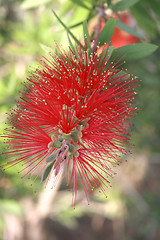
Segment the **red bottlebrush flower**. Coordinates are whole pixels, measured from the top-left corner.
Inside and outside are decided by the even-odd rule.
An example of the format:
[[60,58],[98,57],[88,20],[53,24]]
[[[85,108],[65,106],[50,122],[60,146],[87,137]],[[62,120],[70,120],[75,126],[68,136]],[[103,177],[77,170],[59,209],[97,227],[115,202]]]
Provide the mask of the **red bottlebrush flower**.
[[[114,32],[111,38],[111,45],[115,47],[113,48],[117,48],[131,44],[138,43],[140,42],[140,38],[137,37],[125,31],[124,31],[116,26],[115,27]],[[131,15],[127,12],[122,12],[124,13],[119,13],[119,15],[121,19],[122,22],[127,25],[134,28],[135,26],[134,20]],[[99,52],[102,52],[105,48],[109,46],[109,44],[107,43],[105,44],[99,48]],[[104,27],[106,23],[104,20],[101,22],[100,29],[101,31]],[[118,20],[119,20],[117,16],[114,14],[111,16],[115,18]]]
[[[137,37],[120,29],[116,26],[113,34],[111,40],[112,45],[116,48],[121,47],[126,45],[140,42],[140,39]],[[129,26],[134,27],[135,27],[134,25],[134,21],[132,17],[129,13],[121,13],[120,15],[122,22]]]
[[67,174],[69,188],[73,187],[73,201],[76,201],[77,195],[77,173],[79,173],[86,196],[88,192],[92,192],[93,188],[98,187],[104,192],[109,183],[108,177],[112,177],[113,173],[111,167],[120,163],[119,155],[127,153],[130,127],[129,126],[129,119],[133,117],[135,112],[137,111],[134,103],[135,93],[134,89],[137,85],[137,79],[123,69],[123,63],[116,57],[112,58],[108,56],[108,52],[100,54],[95,53],[88,56],[87,52],[78,47],[74,50],[62,51],[58,48],[58,53],[53,55],[51,53],[48,59],[44,57],[39,61],[39,66],[30,76],[26,85],[26,91],[22,93],[16,108],[10,116],[11,127],[7,129],[6,138],[9,145],[8,153],[12,159],[2,167],[6,168],[20,163],[23,167],[21,172],[24,172],[23,177],[36,175],[35,180],[39,175],[43,174],[41,181],[58,177],[64,170]]

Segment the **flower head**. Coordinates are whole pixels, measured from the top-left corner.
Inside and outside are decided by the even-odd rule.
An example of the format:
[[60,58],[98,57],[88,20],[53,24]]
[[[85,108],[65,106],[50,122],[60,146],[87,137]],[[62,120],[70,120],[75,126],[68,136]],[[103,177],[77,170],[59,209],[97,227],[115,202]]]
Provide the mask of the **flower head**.
[[[110,19],[114,19],[114,17],[117,21],[117,25],[115,26],[113,34],[110,40],[111,45],[115,47],[113,48],[117,48],[125,46],[130,44],[139,43],[141,42],[140,38],[124,30],[122,30],[123,27],[127,26],[133,28],[133,30],[136,29],[136,23],[134,19],[129,12],[119,12],[118,14],[119,16],[115,15],[117,14],[112,13],[110,17],[106,16],[103,18],[100,19],[102,20],[98,23],[97,20],[97,19],[92,20],[89,27],[90,31],[90,34],[93,35],[93,39],[97,40],[96,39],[97,35],[96,37],[95,31],[97,24],[101,25],[99,26],[101,32],[108,21]],[[103,50],[109,46],[109,43],[104,43],[106,44],[102,45],[101,46],[98,51],[98,52],[102,52]],[[118,26],[122,24],[121,28]]]
[[108,178],[114,174],[111,167],[120,163],[119,155],[127,153],[130,127],[129,124],[129,119],[133,117],[136,110],[134,101],[135,97],[135,88],[137,84],[136,78],[126,72],[123,68],[122,60],[117,57],[109,56],[108,50],[99,55],[95,53],[88,56],[87,50],[82,50],[79,46],[74,50],[70,49],[66,51],[59,49],[57,54],[52,54],[47,58],[43,57],[39,62],[39,66],[30,76],[26,85],[26,91],[22,93],[16,108],[12,113],[10,117],[11,126],[7,131],[6,136],[10,149],[8,153],[12,159],[10,162],[6,163],[4,167],[8,167],[13,166],[19,163],[23,166],[21,172],[25,172],[23,176],[36,176],[34,180],[40,175],[42,175],[41,182],[47,179],[57,178],[62,172],[66,172],[68,176],[68,182],[69,188],[73,187],[73,202],[77,197],[77,174],[79,174],[86,196],[88,192],[92,192],[95,187],[100,188],[103,193],[109,182]]
[[[122,30],[116,26],[115,25],[115,29],[113,34],[111,40],[112,45],[116,48],[128,45],[129,44],[139,43],[141,39],[129,33]],[[134,19],[129,12],[122,12],[120,15],[121,21],[125,24],[131,27],[133,27],[134,30],[136,26],[136,24]],[[118,21],[117,16],[113,16],[117,19]]]

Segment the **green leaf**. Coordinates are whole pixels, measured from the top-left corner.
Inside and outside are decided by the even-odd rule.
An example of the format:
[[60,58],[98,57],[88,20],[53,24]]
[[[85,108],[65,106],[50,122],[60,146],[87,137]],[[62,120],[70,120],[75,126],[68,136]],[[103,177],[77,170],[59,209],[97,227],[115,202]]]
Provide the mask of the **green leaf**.
[[[67,31],[67,36],[70,47],[77,58],[78,58],[78,55],[75,48],[74,47],[68,33]],[[60,142],[60,139],[59,140]]]
[[35,0],[37,1],[29,0],[25,0],[21,5],[22,8],[24,9],[28,9],[35,8],[41,5],[47,4],[48,3],[52,1],[50,0]]
[[83,27],[84,37],[84,41],[85,43],[85,38],[87,38],[87,49],[89,49],[89,56],[91,52],[91,46],[90,37],[88,31],[87,21],[85,20],[83,23]]
[[49,175],[51,171],[54,164],[54,162],[52,163],[46,167],[46,168],[43,174],[42,178],[41,182],[42,180],[42,182],[46,180],[46,179]]
[[115,49],[115,52],[120,53],[120,56],[118,57],[122,57],[124,56],[123,60],[135,60],[143,58],[148,56],[154,52],[158,47],[157,45],[146,43],[138,43],[136,44],[132,44]]
[[119,11],[129,8],[138,2],[140,0],[124,0],[120,1],[114,5],[113,4],[113,8],[115,11]]
[[113,34],[116,23],[116,19],[114,18],[110,18],[112,19],[109,19],[100,33],[99,38],[100,46],[104,45],[104,43],[109,42]]
[[69,44],[72,50],[73,51],[74,51],[74,47],[68,33],[67,31],[67,36]]
[[144,39],[143,35],[142,35],[139,33],[133,28],[125,24],[121,21],[117,21],[117,27],[135,36],[139,38],[140,38]]
[[57,19],[66,30],[67,31],[70,36],[71,34],[71,36],[75,41],[78,45],[80,45],[83,50],[84,48],[84,47],[73,34],[69,29],[62,21],[54,11],[52,10],[53,13]]
[[86,9],[91,10],[87,5],[86,7],[86,3],[85,5],[81,0],[71,0],[72,2],[80,6],[81,7],[85,8]]
[[83,21],[81,21],[68,27],[70,29],[76,28],[77,27],[83,24]]
[[57,156],[57,152],[54,153],[50,155],[50,156],[46,158],[46,162],[51,162],[55,160]]

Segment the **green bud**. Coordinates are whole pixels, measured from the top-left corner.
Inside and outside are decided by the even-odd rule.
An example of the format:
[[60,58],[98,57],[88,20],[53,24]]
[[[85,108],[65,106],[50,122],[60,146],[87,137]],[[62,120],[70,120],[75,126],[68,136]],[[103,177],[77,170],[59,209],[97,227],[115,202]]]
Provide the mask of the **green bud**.
[[79,145],[77,145],[75,146],[76,150],[77,150],[83,147]]
[[71,137],[75,139],[79,137],[79,132],[72,132],[71,135]]
[[79,152],[77,151],[75,151],[74,154],[75,157],[78,157],[79,156]]
[[62,144],[59,140],[56,140],[54,143],[54,148],[61,148]]
[[64,138],[62,136],[57,139],[61,142],[63,142]]
[[55,141],[56,137],[57,139],[57,134],[53,134],[51,137],[52,141]]
[[73,139],[73,141],[75,144],[79,143],[79,140],[77,139]]
[[67,140],[68,139],[70,138],[70,133],[68,134],[63,134],[63,138]]
[[51,138],[53,142],[55,138],[55,135],[52,135]]
[[69,153],[70,151],[71,153],[75,151],[75,149],[74,145],[73,145],[69,143],[68,145],[69,149]]
[[48,144],[48,148],[52,148],[54,144],[55,143],[51,142]]

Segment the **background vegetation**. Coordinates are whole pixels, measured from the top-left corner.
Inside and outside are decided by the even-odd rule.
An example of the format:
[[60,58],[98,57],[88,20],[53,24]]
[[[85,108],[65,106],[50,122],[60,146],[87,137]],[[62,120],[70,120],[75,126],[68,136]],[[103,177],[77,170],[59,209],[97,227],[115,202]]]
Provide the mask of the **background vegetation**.
[[[123,164],[116,170],[118,174],[112,181],[112,189],[108,190],[108,200],[96,191],[89,207],[85,201],[79,186],[78,202],[75,211],[71,205],[71,192],[67,191],[64,182],[55,197],[55,191],[50,192],[42,188],[35,194],[36,184],[31,187],[29,179],[21,181],[16,167],[0,173],[0,239],[9,240],[24,240],[31,239],[35,240],[66,239],[81,239],[136,240],[142,239],[155,240],[160,239],[160,158],[160,52],[159,48],[153,54],[142,59],[130,61],[126,66],[130,71],[135,70],[136,74],[142,81],[138,90],[139,94],[138,100],[141,110],[134,121],[132,138],[135,149],[127,164]],[[94,27],[97,23],[98,19],[97,9],[100,4],[104,4],[108,14],[121,14],[123,10],[134,19],[134,30],[120,26],[130,33],[138,34],[139,41],[143,43],[153,43],[159,46],[160,40],[160,0],[125,0],[121,1],[103,0],[34,0],[0,0],[0,133],[3,134],[7,119],[7,115],[14,106],[20,90],[24,90],[22,84],[26,79],[28,72],[35,63],[36,58],[46,54],[47,47],[55,48],[54,41],[59,42],[63,47],[68,46],[68,42],[66,32],[51,10],[54,10],[72,33],[80,40],[83,35],[83,21],[87,19],[89,32],[92,38],[94,34]],[[1,137],[1,152],[6,151]],[[5,156],[1,155],[1,162],[6,161]]]

